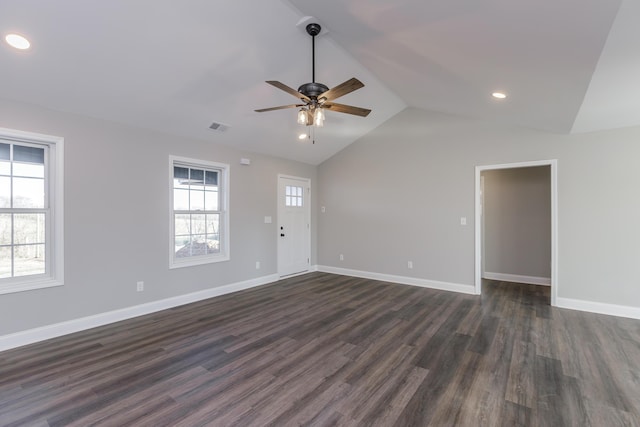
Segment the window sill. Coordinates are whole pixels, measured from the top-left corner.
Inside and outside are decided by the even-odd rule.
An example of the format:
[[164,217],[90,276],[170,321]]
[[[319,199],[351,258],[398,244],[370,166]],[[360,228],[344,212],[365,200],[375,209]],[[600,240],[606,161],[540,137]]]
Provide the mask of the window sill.
[[171,260],[169,267],[169,269],[174,269],[214,263],[222,262],[230,260],[229,255],[219,255],[221,256],[209,257],[200,257],[189,259],[179,261]]
[[63,286],[63,282],[59,280],[53,279],[47,278],[49,279],[28,280],[17,282],[4,284],[0,284],[0,294],[5,294],[21,292],[52,287]]

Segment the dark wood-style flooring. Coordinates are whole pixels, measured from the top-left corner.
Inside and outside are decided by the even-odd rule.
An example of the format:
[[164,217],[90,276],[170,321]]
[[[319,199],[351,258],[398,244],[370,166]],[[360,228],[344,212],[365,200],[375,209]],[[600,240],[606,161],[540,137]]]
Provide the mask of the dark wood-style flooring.
[[480,297],[314,272],[271,284],[0,353],[0,426],[155,426],[312,426],[640,426],[640,321],[550,308],[548,287],[489,282]]

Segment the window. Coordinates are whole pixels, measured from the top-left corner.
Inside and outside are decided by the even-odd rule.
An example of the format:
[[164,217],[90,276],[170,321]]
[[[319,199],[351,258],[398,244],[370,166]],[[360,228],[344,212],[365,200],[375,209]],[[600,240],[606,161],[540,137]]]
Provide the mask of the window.
[[0,129],[0,293],[8,293],[53,286],[62,285],[63,273],[62,167],[63,149],[63,142],[61,138],[4,129]]
[[303,187],[299,186],[295,186],[285,185],[285,206],[290,207],[303,207]]
[[229,256],[228,183],[229,165],[170,156],[171,196],[171,246],[170,268],[189,266],[228,260]]

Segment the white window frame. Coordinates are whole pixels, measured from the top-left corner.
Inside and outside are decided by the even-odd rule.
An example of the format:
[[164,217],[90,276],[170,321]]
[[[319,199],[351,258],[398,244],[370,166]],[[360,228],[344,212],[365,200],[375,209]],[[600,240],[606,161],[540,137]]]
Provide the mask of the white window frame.
[[[220,262],[230,260],[230,235],[229,231],[230,217],[229,211],[230,165],[222,163],[169,155],[169,215],[170,219],[169,252],[169,268],[172,269]],[[220,196],[220,252],[215,254],[202,255],[185,258],[175,258],[175,251],[174,195],[173,187],[174,186],[174,166],[219,170],[219,176],[218,189]]]
[[0,138],[8,142],[36,146],[47,147],[45,157],[45,178],[47,203],[44,210],[46,218],[45,253],[46,273],[38,275],[13,277],[0,279],[0,294],[5,294],[58,286],[62,286],[64,282],[64,144],[64,138],[60,137],[10,129],[0,128]]

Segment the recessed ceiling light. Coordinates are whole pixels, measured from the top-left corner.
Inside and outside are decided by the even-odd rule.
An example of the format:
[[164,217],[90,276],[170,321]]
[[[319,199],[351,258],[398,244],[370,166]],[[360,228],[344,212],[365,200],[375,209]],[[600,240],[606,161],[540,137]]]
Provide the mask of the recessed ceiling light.
[[492,95],[495,98],[500,99],[504,99],[508,96],[505,93],[501,92],[493,92]]
[[307,138],[308,135],[304,133],[300,134],[299,134],[298,138],[299,140],[303,140],[303,139]]
[[24,37],[20,35],[16,34],[8,34],[5,38],[6,42],[11,46],[17,49],[24,50],[28,49],[30,46],[30,42]]

